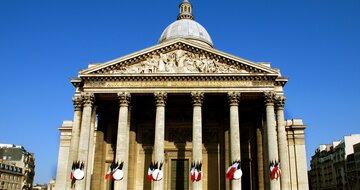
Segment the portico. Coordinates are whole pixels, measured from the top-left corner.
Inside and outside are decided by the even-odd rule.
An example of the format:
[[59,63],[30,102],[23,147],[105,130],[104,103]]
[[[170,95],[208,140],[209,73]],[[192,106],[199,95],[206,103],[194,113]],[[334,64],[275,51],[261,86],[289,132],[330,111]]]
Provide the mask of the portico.
[[[178,160],[185,160],[189,168],[192,161],[202,161],[204,176],[200,183],[183,180],[189,189],[221,189],[228,187],[243,189],[257,189],[257,177],[253,175],[258,172],[256,153],[256,130],[259,126],[261,111],[264,107],[262,93],[238,93],[232,92],[224,93],[196,92],[185,93],[135,93],[99,94],[96,98],[99,121],[97,131],[96,137],[101,137],[105,134],[109,134],[103,139],[97,139],[98,146],[105,147],[105,150],[95,150],[94,168],[102,168],[102,172],[93,171],[92,180],[94,189],[97,183],[99,188],[103,188],[112,181],[106,181],[103,176],[107,169],[107,165],[114,161],[114,154],[120,149],[130,148],[129,153],[123,151],[123,159],[128,158],[130,164],[125,164],[129,175],[119,182],[133,183],[133,189],[145,189],[153,187],[155,189],[170,189],[176,172],[171,166]],[[155,183],[147,180],[145,175],[151,161],[164,162],[164,180],[160,181],[162,187],[155,187]],[[225,179],[225,173],[232,160],[242,160],[243,179],[230,181]],[[119,95],[128,94],[131,99],[127,112],[123,112],[121,107],[117,108],[117,97]],[[131,139],[130,135],[119,140],[119,134],[129,134],[134,133],[135,138]],[[126,126],[129,131],[119,132],[122,126]],[[109,158],[102,163],[98,162],[105,158]],[[175,178],[180,181],[179,174]],[[125,124],[120,124],[122,119]],[[200,185],[205,187],[194,187]],[[193,132],[198,130],[202,132]]]

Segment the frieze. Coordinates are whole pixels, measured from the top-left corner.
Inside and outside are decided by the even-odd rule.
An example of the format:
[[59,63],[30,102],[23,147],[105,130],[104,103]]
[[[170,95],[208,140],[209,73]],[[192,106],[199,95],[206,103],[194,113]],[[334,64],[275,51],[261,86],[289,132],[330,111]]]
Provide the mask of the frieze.
[[193,81],[172,81],[168,80],[164,81],[140,81],[136,80],[138,81],[90,81],[85,83],[84,86],[86,88],[109,88],[126,87],[130,87],[134,88],[139,87],[179,87],[210,86],[214,87],[218,86],[225,87],[250,87],[269,86],[273,86],[274,84],[273,82],[265,81],[262,82],[258,81],[243,81],[239,80],[233,81],[209,80]]
[[101,74],[137,74],[160,73],[250,73],[242,68],[236,65],[229,65],[221,62],[217,59],[211,58],[204,54],[190,52],[182,50],[176,50],[171,52],[165,53],[156,54],[149,57],[145,60],[133,65],[120,64],[111,70],[107,71]]

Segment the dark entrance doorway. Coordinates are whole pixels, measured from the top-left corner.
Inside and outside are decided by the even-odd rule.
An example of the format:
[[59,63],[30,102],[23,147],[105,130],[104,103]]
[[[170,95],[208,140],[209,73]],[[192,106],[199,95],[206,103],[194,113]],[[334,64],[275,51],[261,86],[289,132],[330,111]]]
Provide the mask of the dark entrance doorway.
[[171,190],[189,190],[189,174],[190,170],[189,165],[189,160],[187,159],[172,159],[171,162]]

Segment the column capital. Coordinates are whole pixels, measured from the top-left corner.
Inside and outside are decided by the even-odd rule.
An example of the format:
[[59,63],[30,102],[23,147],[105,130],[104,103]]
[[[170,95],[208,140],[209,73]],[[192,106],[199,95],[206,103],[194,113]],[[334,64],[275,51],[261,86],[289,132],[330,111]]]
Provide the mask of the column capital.
[[239,92],[231,91],[233,92],[228,92],[229,104],[231,106],[238,106],[238,105],[240,101],[241,93]]
[[276,96],[275,92],[271,91],[265,91],[263,92],[264,102],[266,106],[272,106],[274,105],[275,97]]
[[75,94],[72,99],[74,107],[75,112],[76,111],[80,111],[82,107],[83,99],[81,95],[79,94]]
[[92,107],[94,103],[95,99],[95,97],[93,93],[89,92],[83,92],[82,95],[83,106],[85,107],[89,106]]
[[154,94],[156,106],[165,106],[166,104],[167,97],[167,93],[165,92],[155,92]]
[[204,93],[203,92],[195,91],[193,92],[191,92],[191,94],[193,106],[201,106],[203,102],[204,97]]
[[279,95],[275,96],[275,103],[276,109],[284,109],[286,98],[286,97],[282,95]]
[[131,98],[131,94],[127,92],[118,92],[117,95],[118,102],[120,107],[128,107],[130,103]]

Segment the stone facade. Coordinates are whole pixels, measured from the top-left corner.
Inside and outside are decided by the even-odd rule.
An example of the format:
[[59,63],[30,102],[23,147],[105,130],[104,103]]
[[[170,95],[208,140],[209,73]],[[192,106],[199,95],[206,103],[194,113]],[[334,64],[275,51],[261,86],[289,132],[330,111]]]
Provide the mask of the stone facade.
[[[64,123],[59,127],[58,128],[60,131],[60,141],[59,146],[58,163],[57,168],[67,168],[69,167],[69,163],[70,145],[72,130],[73,122],[67,120],[62,122]],[[65,183],[68,178],[70,177],[70,173],[66,170],[58,169],[57,171],[56,178],[58,182],[64,182],[62,183],[57,183],[56,185],[57,189],[65,189],[67,184]]]
[[[107,190],[118,189],[141,190],[145,189],[164,190],[176,189],[207,190],[245,189],[250,190],[308,190],[307,179],[299,176],[306,176],[307,172],[304,139],[305,124],[299,119],[285,121],[284,114],[285,97],[283,88],[288,78],[282,76],[279,69],[271,68],[269,63],[253,62],[215,49],[209,36],[201,36],[204,28],[194,35],[184,36],[172,31],[171,27],[166,29],[166,36],[162,35],[159,44],[107,62],[89,65],[87,69],[80,70],[77,77],[70,80],[76,88],[73,100],[74,104],[74,117],[71,124],[59,128],[61,133],[57,176],[55,190],[72,189],[70,177],[71,162],[78,161],[84,162],[85,178],[75,181],[75,188],[80,190],[101,189]],[[180,13],[175,25],[180,25],[184,28],[200,25],[193,20],[191,4],[185,0],[180,6]],[[118,181],[103,178],[112,162],[122,162],[124,178]],[[158,181],[149,181],[146,176],[151,162],[162,163],[163,179]],[[238,180],[228,180],[225,176],[227,169],[235,161],[241,161],[242,178]],[[281,162],[283,173],[279,180],[270,180],[270,162]],[[200,181],[190,181],[190,169],[192,163],[201,163],[203,176]]]
[[11,165],[0,163],[0,189],[3,190],[7,189],[16,190],[21,190],[22,188],[24,177],[22,170],[23,169],[12,165]]
[[31,189],[34,178],[35,172],[35,165],[34,154],[26,151],[24,147],[20,145],[8,144],[0,144],[0,189]]
[[324,189],[335,190],[352,190],[359,189],[357,184],[360,179],[357,172],[356,164],[355,155],[360,154],[354,150],[358,150],[355,145],[360,142],[360,134],[354,134],[349,136],[345,136],[343,140],[339,141],[335,141],[331,144],[325,145],[320,145],[312,157],[311,162],[311,169],[309,175],[311,186],[313,190],[320,190]]
[[351,181],[351,183],[355,190],[356,189],[360,189],[360,143],[358,143],[353,146],[354,148],[354,157],[355,167],[356,175],[353,176],[353,177],[356,176],[355,181],[352,177],[349,181]]

